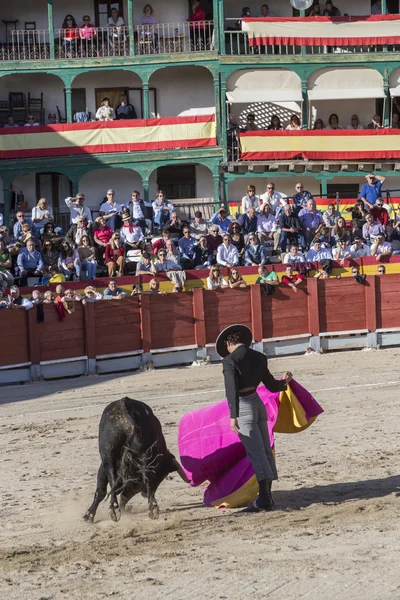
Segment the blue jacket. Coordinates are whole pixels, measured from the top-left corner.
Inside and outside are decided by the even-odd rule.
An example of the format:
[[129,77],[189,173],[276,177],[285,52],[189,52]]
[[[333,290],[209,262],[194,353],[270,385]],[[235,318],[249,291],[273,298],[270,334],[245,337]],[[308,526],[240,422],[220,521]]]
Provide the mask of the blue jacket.
[[31,253],[26,247],[22,247],[20,251],[17,258],[17,264],[20,270],[36,270],[43,271],[44,266],[43,262],[42,257],[39,251],[35,250]]
[[253,262],[257,264],[265,263],[267,258],[265,246],[259,244],[255,246],[250,244],[245,247],[245,263],[249,262]]
[[246,234],[253,233],[257,233],[257,215],[255,215],[251,220],[247,213],[243,213],[245,214],[241,214],[238,218],[238,222],[242,229],[242,233],[246,235]]

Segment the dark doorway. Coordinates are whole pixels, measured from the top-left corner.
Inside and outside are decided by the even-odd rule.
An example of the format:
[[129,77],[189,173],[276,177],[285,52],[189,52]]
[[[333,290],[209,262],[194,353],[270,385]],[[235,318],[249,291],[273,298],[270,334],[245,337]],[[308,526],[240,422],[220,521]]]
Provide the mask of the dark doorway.
[[107,22],[110,15],[111,9],[116,8],[119,12],[120,16],[123,17],[123,2],[118,0],[109,1],[107,0],[94,0],[95,22],[96,27],[107,27]]
[[172,201],[175,199],[179,199],[196,198],[196,169],[195,165],[180,165],[178,166],[169,166],[157,168],[157,182],[158,188],[163,190],[166,194],[166,198]]
[[68,177],[62,174],[56,173],[45,173],[36,173],[35,178],[36,198],[38,199],[44,197],[52,207],[53,209],[57,210],[60,206],[64,206],[64,199],[67,197],[72,195],[72,184]]
[[328,198],[336,198],[336,193],[339,193],[340,198],[357,198],[359,193],[360,185],[357,183],[330,184],[329,184],[328,182],[327,186],[327,190]]
[[[206,16],[206,20],[213,20],[213,0],[202,0],[201,3],[202,5],[205,10]],[[189,4],[188,13],[189,14],[191,13],[193,1],[192,0],[188,0],[188,6]]]

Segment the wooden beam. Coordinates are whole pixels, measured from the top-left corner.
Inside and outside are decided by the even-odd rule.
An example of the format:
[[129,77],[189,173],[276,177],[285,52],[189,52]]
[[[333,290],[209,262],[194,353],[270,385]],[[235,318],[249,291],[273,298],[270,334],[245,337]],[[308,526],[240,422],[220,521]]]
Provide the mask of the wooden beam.
[[204,293],[203,288],[197,288],[193,290],[193,311],[194,323],[195,341],[197,346],[201,348],[206,347],[206,330],[205,325],[204,302]]
[[94,359],[96,356],[96,326],[95,307],[95,303],[87,303],[84,307],[84,318],[85,338],[85,342],[86,354],[89,359]]
[[141,297],[140,318],[141,322],[142,344],[142,348],[144,352],[150,352],[151,348],[151,298],[149,294],[142,294]]
[[261,295],[261,285],[255,284],[250,286],[251,315],[253,336],[255,342],[261,342],[263,338],[262,308]]
[[308,306],[308,313],[309,333],[313,336],[318,336],[320,332],[319,306],[318,297],[318,280],[314,278],[307,279]]
[[376,275],[372,275],[367,277],[365,288],[365,295],[366,317],[366,326],[369,332],[375,332],[377,328],[377,312],[376,289]]

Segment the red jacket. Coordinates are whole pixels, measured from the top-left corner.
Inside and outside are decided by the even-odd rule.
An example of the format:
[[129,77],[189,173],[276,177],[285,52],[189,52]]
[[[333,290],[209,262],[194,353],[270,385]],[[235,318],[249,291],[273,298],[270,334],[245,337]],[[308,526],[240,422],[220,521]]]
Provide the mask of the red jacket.
[[109,262],[116,263],[118,258],[125,255],[124,254],[125,250],[123,246],[118,248],[118,249],[113,250],[110,244],[106,244],[108,245],[105,248],[105,262],[107,263]]
[[383,227],[386,227],[388,223],[389,219],[389,215],[386,209],[384,208],[378,208],[377,206],[373,206],[370,210],[370,211],[373,216],[375,221],[381,223]]
[[[199,29],[203,29],[205,28],[205,24],[206,16],[205,9],[201,6],[199,6],[195,13],[191,12],[189,18],[190,27],[193,28]],[[195,26],[191,23],[196,23],[196,26]]]

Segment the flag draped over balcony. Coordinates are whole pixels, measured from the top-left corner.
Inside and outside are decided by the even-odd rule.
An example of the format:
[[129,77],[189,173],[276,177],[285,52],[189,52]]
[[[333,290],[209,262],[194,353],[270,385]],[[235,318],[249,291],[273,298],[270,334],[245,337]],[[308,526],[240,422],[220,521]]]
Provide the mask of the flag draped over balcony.
[[120,121],[66,124],[2,129],[0,135],[0,159],[29,158],[83,154],[150,151],[155,150],[168,150],[216,146],[215,115],[200,116],[177,117],[142,120],[124,120]]
[[400,44],[400,15],[370,15],[372,16],[332,17],[282,18],[242,18],[242,29],[248,33],[249,46],[274,45],[320,46],[358,46]]

